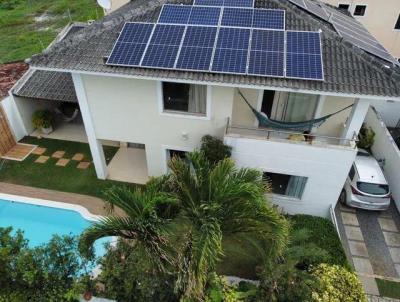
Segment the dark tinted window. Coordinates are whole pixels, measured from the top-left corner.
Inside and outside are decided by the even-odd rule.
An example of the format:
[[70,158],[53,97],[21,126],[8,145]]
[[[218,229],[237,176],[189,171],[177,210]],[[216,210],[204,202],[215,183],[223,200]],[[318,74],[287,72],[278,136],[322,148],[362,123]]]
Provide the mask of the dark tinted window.
[[352,181],[353,179],[355,174],[355,170],[354,166],[352,166],[349,173],[349,177]]
[[395,29],[398,30],[400,30],[400,13],[399,16],[395,25]]
[[366,5],[358,5],[355,7],[354,14],[356,16],[364,16],[366,11],[366,7],[367,9]]
[[307,177],[297,176],[268,172],[264,172],[263,175],[264,180],[268,182],[271,186],[272,193],[282,195],[293,197],[301,199],[307,182]]
[[346,10],[348,11],[350,6],[349,4],[339,4],[338,7],[339,9]]
[[357,188],[362,192],[373,195],[385,195],[389,193],[389,186],[387,185],[377,184],[361,182],[357,182]]
[[166,110],[181,111],[188,112],[189,97],[189,93],[190,85],[188,84],[175,83],[163,82],[163,87],[164,109]]

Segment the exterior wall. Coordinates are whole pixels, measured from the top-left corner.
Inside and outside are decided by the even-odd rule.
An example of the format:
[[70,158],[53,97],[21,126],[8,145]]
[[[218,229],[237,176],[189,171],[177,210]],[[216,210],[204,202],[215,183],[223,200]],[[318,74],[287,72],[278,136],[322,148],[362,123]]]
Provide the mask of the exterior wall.
[[355,18],[365,26],[383,45],[396,58],[400,58],[400,31],[394,29],[398,17],[400,13],[400,0],[326,0],[322,1],[335,6],[342,4],[350,4],[350,11],[353,15],[356,5],[366,5],[367,7],[366,12],[364,16],[355,16]]
[[378,111],[382,119],[387,127],[395,127],[399,124],[400,126],[400,102],[393,101],[387,100],[389,101],[380,101],[376,100],[378,101],[372,101],[370,102],[373,107]]
[[[232,113],[231,124],[234,125],[246,127],[253,127],[257,124],[256,119],[253,113],[245,102],[241,97],[238,92],[238,90],[235,90]],[[246,98],[251,104],[254,108],[258,108],[261,101],[260,96],[262,97],[262,91],[254,89],[242,89],[240,90]]]
[[375,131],[376,135],[374,144],[372,148],[372,151],[375,157],[379,160],[384,159],[385,163],[383,170],[385,177],[389,184],[391,189],[393,198],[398,209],[400,209],[400,151],[386,127],[384,123],[377,113],[371,108],[370,108],[366,118],[365,123]]
[[341,147],[327,147],[311,146],[307,144],[301,143],[280,142],[268,140],[247,139],[242,137],[226,136],[224,140],[228,144],[233,147],[232,157],[239,166],[248,167],[252,167],[263,171],[308,177],[308,180],[301,200],[277,195],[271,195],[271,201],[281,207],[287,212],[292,214],[297,213],[302,213],[326,217],[328,216],[330,206],[335,205],[343,186],[348,173],[356,155],[356,149]]
[[10,127],[11,128],[16,139],[18,141],[23,138],[27,134],[23,123],[20,115],[13,99],[11,96],[9,96],[1,101],[0,104],[3,108],[8,120]]
[[222,137],[227,123],[227,118],[231,116],[234,91],[234,88],[212,87],[211,92],[210,118],[198,118],[181,114],[168,115],[161,113],[159,109],[161,96],[160,91],[160,86],[158,81],[127,79],[82,75],[83,81],[97,139],[110,140],[145,144],[148,170],[150,176],[160,175],[166,172],[166,149],[175,149],[185,151],[190,151],[198,147],[202,136],[209,134]]

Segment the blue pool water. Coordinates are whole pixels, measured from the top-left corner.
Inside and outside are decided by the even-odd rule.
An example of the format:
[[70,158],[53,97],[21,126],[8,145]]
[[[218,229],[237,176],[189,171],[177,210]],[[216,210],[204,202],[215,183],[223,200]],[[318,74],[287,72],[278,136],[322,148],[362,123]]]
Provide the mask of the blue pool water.
[[[29,247],[35,247],[48,242],[54,234],[61,235],[80,235],[84,230],[90,226],[92,222],[85,219],[77,212],[70,210],[35,205],[9,201],[0,199],[0,227],[11,227],[15,230],[19,229],[24,231],[24,237],[29,240]],[[102,256],[105,252],[104,244],[110,240],[109,238],[103,238],[95,241],[95,252],[96,256]]]

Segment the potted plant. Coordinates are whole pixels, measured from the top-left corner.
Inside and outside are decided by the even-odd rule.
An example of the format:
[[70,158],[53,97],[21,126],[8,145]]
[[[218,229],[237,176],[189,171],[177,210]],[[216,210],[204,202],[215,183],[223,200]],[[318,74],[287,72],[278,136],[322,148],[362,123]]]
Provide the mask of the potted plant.
[[40,129],[43,134],[48,134],[52,132],[53,130],[53,114],[48,110],[39,110],[35,112],[34,113],[32,119],[33,126],[37,129]]

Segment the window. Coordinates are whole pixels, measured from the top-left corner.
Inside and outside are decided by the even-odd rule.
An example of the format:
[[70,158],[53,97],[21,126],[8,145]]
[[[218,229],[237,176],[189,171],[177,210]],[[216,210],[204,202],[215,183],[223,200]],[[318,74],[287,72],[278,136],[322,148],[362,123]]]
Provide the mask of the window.
[[175,157],[177,157],[181,159],[186,159],[186,153],[188,152],[177,150],[168,150],[169,159],[171,159]]
[[339,4],[338,7],[339,9],[348,11],[350,7],[350,5],[348,4]]
[[355,175],[355,169],[353,165],[350,170],[349,175],[350,180],[354,180],[353,179]]
[[163,103],[163,111],[169,112],[168,111],[189,113],[199,115],[206,115],[207,99],[207,86],[165,82],[162,83]]
[[271,186],[272,193],[292,197],[299,199],[302,197],[305,187],[307,181],[307,177],[294,176],[290,175],[274,173],[264,172],[263,175],[264,180],[269,182]]
[[362,182],[357,182],[357,187],[359,191],[372,195],[385,195],[389,194],[389,186],[384,184],[378,184]]
[[397,21],[395,25],[395,29],[398,30],[400,30],[400,13],[397,20]]
[[364,16],[366,11],[367,6],[365,5],[357,5],[355,8],[354,12],[354,16]]

